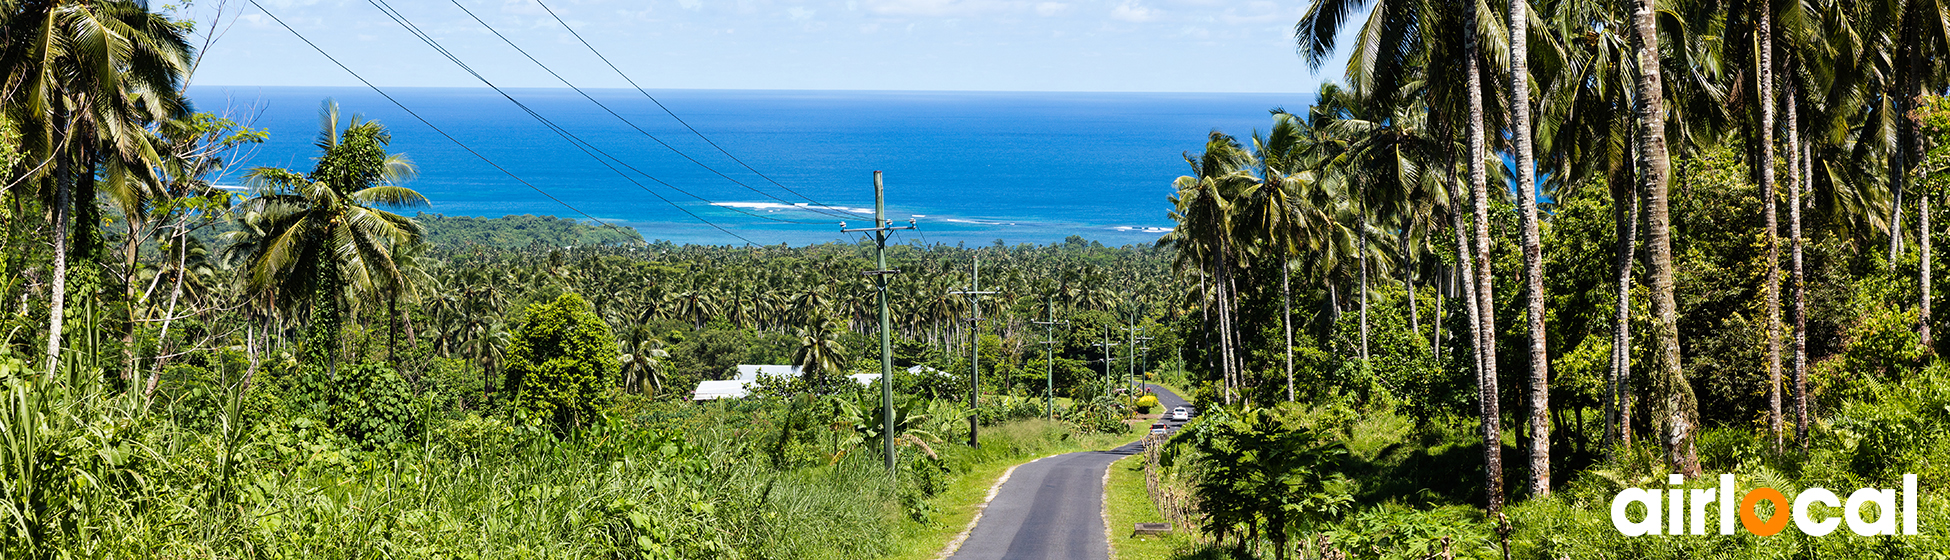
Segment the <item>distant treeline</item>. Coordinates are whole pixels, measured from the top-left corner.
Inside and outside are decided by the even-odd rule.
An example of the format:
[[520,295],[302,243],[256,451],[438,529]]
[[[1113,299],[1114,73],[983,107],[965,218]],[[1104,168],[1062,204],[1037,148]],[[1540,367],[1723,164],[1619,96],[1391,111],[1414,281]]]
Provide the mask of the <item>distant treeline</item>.
[[414,218],[426,229],[426,239],[433,244],[455,249],[471,244],[503,248],[525,247],[537,243],[553,246],[577,246],[639,244],[646,242],[635,229],[585,224],[574,220],[550,216],[510,215],[497,218],[481,218],[421,213]]

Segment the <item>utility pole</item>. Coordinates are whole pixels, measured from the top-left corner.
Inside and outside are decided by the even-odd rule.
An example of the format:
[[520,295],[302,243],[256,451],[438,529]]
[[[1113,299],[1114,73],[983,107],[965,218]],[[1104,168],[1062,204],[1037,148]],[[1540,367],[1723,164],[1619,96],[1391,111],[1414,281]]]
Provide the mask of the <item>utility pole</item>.
[[1055,322],[1053,312],[1053,298],[1046,297],[1046,304],[1049,321],[1032,321],[1033,324],[1045,326],[1046,330],[1046,337],[1042,343],[1046,349],[1046,414],[1054,420],[1053,405],[1053,346],[1058,343],[1053,338],[1053,328],[1057,325],[1068,325],[1068,321]]
[[969,398],[970,410],[969,422],[970,426],[969,447],[979,448],[978,430],[979,418],[979,359],[980,323],[981,319],[979,303],[979,296],[996,294],[996,291],[979,291],[979,253],[974,258],[970,289],[952,291],[948,294],[963,295],[969,299],[972,315],[968,320],[971,326],[971,390]]
[[1110,342],[1110,329],[1108,326],[1104,332],[1104,343],[1094,344],[1105,353],[1104,364],[1104,370],[1103,374],[1106,381],[1112,378],[1110,370],[1113,362],[1113,348],[1120,344]]
[[889,309],[887,275],[900,273],[895,269],[889,269],[886,262],[885,249],[888,233],[893,230],[916,229],[915,221],[910,217],[910,225],[905,227],[893,227],[891,222],[885,218],[884,197],[884,186],[881,171],[877,170],[872,173],[875,203],[874,227],[848,229],[843,221],[840,225],[842,233],[873,231],[876,243],[876,269],[862,272],[875,277],[878,294],[878,312],[880,331],[882,414],[882,434],[885,464],[891,476],[896,467],[893,433],[891,340],[891,323]]

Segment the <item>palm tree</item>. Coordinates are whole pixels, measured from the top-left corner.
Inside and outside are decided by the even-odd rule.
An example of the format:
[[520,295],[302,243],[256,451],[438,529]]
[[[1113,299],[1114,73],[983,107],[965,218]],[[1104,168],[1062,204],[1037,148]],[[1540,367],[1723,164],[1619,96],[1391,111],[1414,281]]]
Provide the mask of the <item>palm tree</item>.
[[642,327],[630,329],[620,342],[619,361],[622,367],[623,383],[626,390],[642,392],[641,380],[646,379],[651,381],[657,395],[663,392],[664,369],[663,361],[670,357],[669,352],[661,347],[661,343],[651,340],[644,335]]
[[[9,36],[0,53],[0,75],[5,82],[4,112],[19,128],[29,178],[40,186],[52,220],[52,270],[46,368],[50,377],[57,370],[63,332],[70,258],[86,258],[84,274],[99,276],[100,218],[95,199],[96,168],[106,158],[153,162],[158,160],[143,125],[181,116],[186,111],[178,90],[188,67],[190,49],[182,28],[139,3],[122,1],[58,0],[10,6],[3,19]],[[78,207],[81,211],[74,229],[75,247],[70,247],[69,214]]]
[[810,325],[799,329],[797,335],[799,345],[792,357],[793,364],[799,367],[801,377],[822,390],[831,385],[832,377],[841,372],[844,366],[844,348],[837,342],[841,328],[833,318],[828,317]]
[[230,251],[244,259],[244,269],[239,277],[246,292],[266,294],[266,300],[280,309],[292,309],[309,298],[312,334],[308,352],[312,365],[329,369],[335,364],[340,313],[347,286],[405,285],[405,280],[394,257],[396,250],[420,242],[423,231],[416,221],[378,208],[382,206],[413,208],[427,206],[425,196],[396,184],[412,177],[415,168],[403,155],[385,153],[390,136],[381,124],[354,116],[343,120],[337,104],[327,99],[321,107],[321,133],[315,145],[322,151],[313,170],[306,175],[280,168],[255,168],[246,176],[255,196],[238,207],[244,227],[231,235]]
[[[1225,403],[1232,404],[1240,383],[1240,372],[1235,356],[1231,309],[1233,289],[1233,270],[1242,255],[1234,240],[1232,199],[1249,195],[1259,185],[1259,179],[1251,175],[1252,156],[1231,137],[1216,131],[1209,136],[1205,151],[1195,157],[1187,153],[1185,158],[1195,175],[1179,177],[1174,183],[1176,193],[1169,198],[1174,207],[1170,215],[1180,225],[1161,239],[1158,245],[1178,248],[1175,266],[1181,273],[1191,272],[1200,277],[1202,286],[1209,283],[1210,289],[1201,288],[1201,301],[1209,300],[1217,310],[1220,341],[1220,369],[1223,379]],[[1087,291],[1093,283],[1083,286]]]
[[1261,243],[1256,247],[1280,264],[1282,315],[1287,400],[1292,403],[1296,398],[1293,381],[1293,347],[1290,275],[1291,261],[1300,254],[1311,230],[1319,226],[1306,220],[1320,215],[1306,206],[1306,199],[1296,196],[1299,183],[1312,180],[1301,173],[1303,166],[1300,143],[1302,124],[1296,116],[1277,110],[1274,114],[1275,124],[1264,139],[1256,133],[1253,138],[1254,150],[1262,166],[1262,184],[1245,203],[1242,227]]
[[1541,242],[1537,208],[1537,186],[1532,146],[1530,81],[1527,24],[1532,14],[1527,0],[1510,0],[1509,17],[1511,139],[1519,201],[1524,259],[1530,363],[1528,385],[1530,443],[1529,458],[1531,496],[1542,496],[1550,493],[1550,431],[1548,379],[1549,361],[1544,319],[1546,299],[1543,286]]
[[1638,0],[1633,22],[1637,44],[1638,75],[1636,96],[1640,130],[1638,149],[1641,191],[1647,198],[1647,214],[1652,292],[1652,312],[1656,316],[1653,382],[1658,400],[1655,421],[1668,465],[1680,474],[1691,477],[1700,473],[1694,439],[1698,424],[1697,401],[1681,367],[1674,283],[1668,184],[1670,172],[1666,141],[1665,106],[1655,0]]

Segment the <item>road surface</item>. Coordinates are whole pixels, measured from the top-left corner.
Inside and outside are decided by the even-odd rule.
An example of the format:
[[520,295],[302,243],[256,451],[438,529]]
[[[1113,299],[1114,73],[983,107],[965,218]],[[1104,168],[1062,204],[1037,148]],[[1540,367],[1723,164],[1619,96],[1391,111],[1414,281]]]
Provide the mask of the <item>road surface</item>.
[[[1133,443],[1108,451],[1070,453],[1043,459],[1017,467],[987,507],[967,539],[951,558],[957,560],[1109,559],[1102,511],[1103,481],[1108,464],[1124,457],[1142,452],[1141,443]],[[1157,385],[1150,385],[1165,412],[1188,404],[1177,395]],[[1180,424],[1167,421],[1174,431]]]

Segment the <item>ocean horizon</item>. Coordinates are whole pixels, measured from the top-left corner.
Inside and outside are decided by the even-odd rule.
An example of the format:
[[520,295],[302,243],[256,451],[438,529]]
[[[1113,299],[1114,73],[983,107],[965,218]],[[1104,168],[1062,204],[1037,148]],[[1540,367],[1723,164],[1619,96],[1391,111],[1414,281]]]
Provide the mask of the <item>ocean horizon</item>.
[[457,216],[549,215],[588,221],[582,214],[639,231],[645,239],[700,244],[805,244],[852,240],[838,226],[863,227],[872,217],[872,171],[884,172],[888,218],[921,226],[896,237],[897,243],[1055,243],[1073,235],[1115,246],[1152,243],[1169,230],[1171,182],[1190,171],[1181,154],[1202,150],[1208,132],[1219,129],[1249,144],[1252,132],[1270,127],[1270,109],[1305,110],[1314,94],[869,91],[827,90],[648,90],[651,95],[712,142],[707,143],[634,89],[584,89],[629,124],[568,88],[504,89],[510,95],[588,145],[582,149],[488,88],[387,88],[388,95],[520,178],[576,209],[551,200],[475,157],[368,88],[195,86],[188,89],[199,110],[225,114],[271,133],[268,140],[235,158],[218,184],[236,185],[247,167],[284,167],[308,172],[315,154],[320,102],[337,100],[343,112],[382,122],[393,136],[389,151],[404,154],[418,166],[418,177],[405,184],[430,198],[429,212]]

